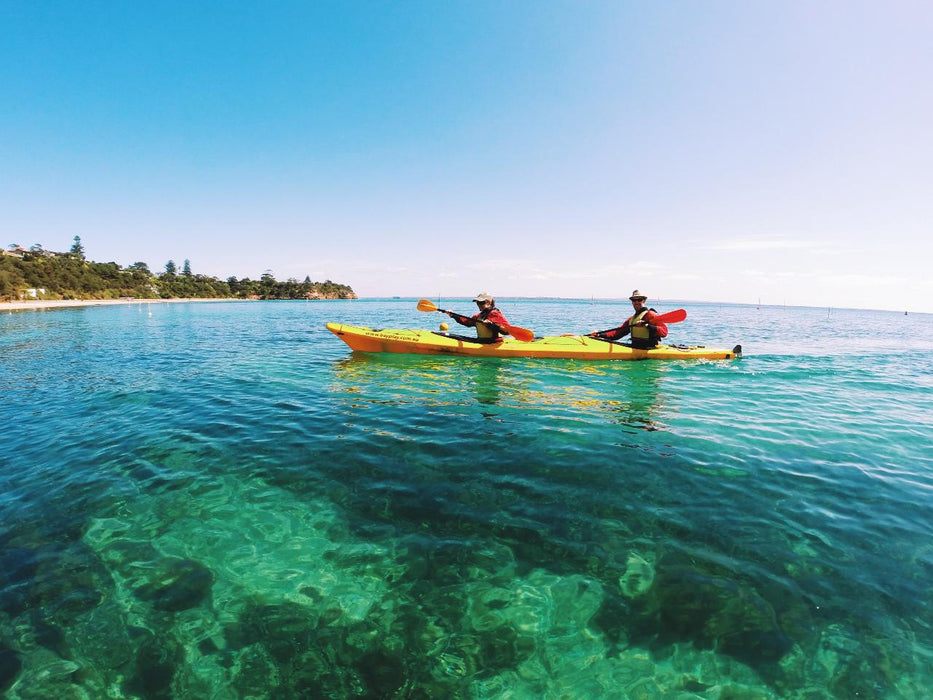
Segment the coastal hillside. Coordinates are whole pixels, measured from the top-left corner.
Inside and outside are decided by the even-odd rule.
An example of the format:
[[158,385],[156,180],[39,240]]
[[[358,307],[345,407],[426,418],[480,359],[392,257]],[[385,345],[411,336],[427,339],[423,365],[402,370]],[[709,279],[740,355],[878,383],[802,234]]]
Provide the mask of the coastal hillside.
[[136,262],[125,268],[114,262],[95,262],[86,260],[80,238],[76,236],[69,252],[46,251],[40,244],[27,249],[14,244],[0,252],[0,300],[9,301],[24,299],[115,299],[127,297],[145,299],[200,298],[302,299],[355,299],[356,295],[350,286],[329,281],[313,282],[308,275],[301,283],[296,279],[277,281],[271,271],[265,271],[258,280],[231,276],[225,280],[193,272],[189,261],[185,260],[180,270],[174,261],[168,261],[161,272],[152,272],[145,262]]

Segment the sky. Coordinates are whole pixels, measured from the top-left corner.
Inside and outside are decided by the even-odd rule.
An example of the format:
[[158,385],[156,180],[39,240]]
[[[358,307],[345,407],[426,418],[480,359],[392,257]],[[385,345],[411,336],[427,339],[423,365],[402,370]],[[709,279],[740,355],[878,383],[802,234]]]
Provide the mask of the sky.
[[78,235],[89,259],[126,266],[141,260],[159,272],[169,259],[216,278],[273,276],[348,284],[362,297],[458,298],[488,291],[502,301],[510,297],[625,298],[637,287],[654,301],[664,299],[933,312],[933,40],[933,3],[907,0],[563,1],[540,0],[177,2],[0,0],[0,244],[66,251]]

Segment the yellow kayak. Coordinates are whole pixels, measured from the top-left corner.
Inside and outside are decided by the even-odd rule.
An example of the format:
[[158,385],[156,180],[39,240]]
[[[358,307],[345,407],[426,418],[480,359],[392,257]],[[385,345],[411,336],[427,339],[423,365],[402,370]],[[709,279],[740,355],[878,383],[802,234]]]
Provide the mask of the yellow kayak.
[[731,350],[711,348],[703,346],[661,345],[649,350],[635,349],[625,344],[578,335],[569,335],[542,337],[529,342],[522,342],[510,337],[505,337],[491,343],[453,334],[422,330],[375,329],[328,322],[326,327],[355,351],[491,357],[501,357],[601,360],[696,359],[725,360],[741,357],[741,346],[737,345]]

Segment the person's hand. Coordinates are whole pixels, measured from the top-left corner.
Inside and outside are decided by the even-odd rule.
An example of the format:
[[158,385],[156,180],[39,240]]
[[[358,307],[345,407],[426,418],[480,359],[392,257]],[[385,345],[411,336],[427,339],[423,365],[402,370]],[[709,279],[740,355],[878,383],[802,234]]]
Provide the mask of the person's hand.
[[444,313],[450,317],[452,318],[453,314],[454,313],[450,310],[444,310],[443,313]]

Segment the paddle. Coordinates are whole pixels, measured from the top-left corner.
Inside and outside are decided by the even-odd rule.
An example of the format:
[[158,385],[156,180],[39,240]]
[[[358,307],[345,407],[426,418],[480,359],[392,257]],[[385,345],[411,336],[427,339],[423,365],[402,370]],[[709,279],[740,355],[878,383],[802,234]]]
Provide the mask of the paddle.
[[[503,328],[513,337],[517,340],[524,342],[529,342],[534,340],[534,332],[528,329],[516,326],[508,325],[504,325]],[[425,299],[421,299],[417,305],[417,310],[425,312],[437,312],[446,313],[446,311],[438,308],[434,303]]]
[[687,312],[683,309],[680,309],[662,314],[656,316],[656,320],[659,320],[665,324],[669,324],[681,322],[685,320],[687,316]]

